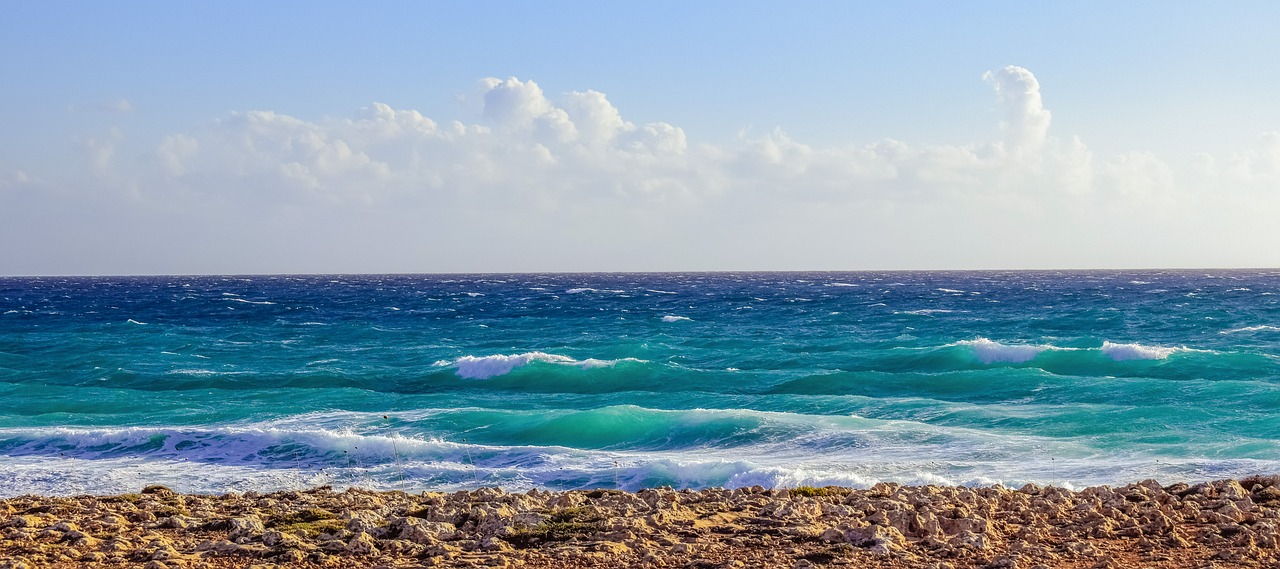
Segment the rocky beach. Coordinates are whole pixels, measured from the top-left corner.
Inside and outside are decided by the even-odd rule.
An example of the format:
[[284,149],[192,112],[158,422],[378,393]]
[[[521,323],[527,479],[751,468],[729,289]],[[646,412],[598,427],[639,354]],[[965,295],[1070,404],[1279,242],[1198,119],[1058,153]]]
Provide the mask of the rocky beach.
[[507,492],[497,488],[416,494],[322,487],[304,491],[210,495],[179,494],[159,485],[121,496],[21,497],[0,500],[0,568],[114,566],[161,568],[285,567],[797,567],[941,568],[1275,567],[1280,539],[1280,476],[1251,478],[1164,486],[1154,481],[1073,491],[1057,487],[981,488],[877,484],[867,489],[824,487],[677,490],[662,488],[629,492],[601,490]]

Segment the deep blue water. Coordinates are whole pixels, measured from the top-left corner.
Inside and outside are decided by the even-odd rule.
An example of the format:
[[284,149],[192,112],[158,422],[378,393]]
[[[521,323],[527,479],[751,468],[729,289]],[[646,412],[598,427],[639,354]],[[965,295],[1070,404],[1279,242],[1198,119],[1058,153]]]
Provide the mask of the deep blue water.
[[911,483],[1087,485],[1143,479],[1198,480],[1280,471],[1280,271],[1244,271],[643,274],[40,278],[0,278],[0,494],[122,492],[159,482],[188,492],[291,488],[325,484],[414,489],[500,485],[510,488],[868,484],[883,480]]

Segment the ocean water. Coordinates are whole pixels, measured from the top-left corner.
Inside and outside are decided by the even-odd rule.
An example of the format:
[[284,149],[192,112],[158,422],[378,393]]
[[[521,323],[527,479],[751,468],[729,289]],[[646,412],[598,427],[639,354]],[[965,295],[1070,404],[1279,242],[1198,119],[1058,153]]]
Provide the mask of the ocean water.
[[1280,271],[765,273],[39,278],[0,278],[0,495],[129,492],[154,482],[193,493],[356,485],[382,489],[530,488],[869,485],[881,480],[915,484],[1019,485],[1029,482],[1075,487],[1142,480],[1188,481],[1280,472]]

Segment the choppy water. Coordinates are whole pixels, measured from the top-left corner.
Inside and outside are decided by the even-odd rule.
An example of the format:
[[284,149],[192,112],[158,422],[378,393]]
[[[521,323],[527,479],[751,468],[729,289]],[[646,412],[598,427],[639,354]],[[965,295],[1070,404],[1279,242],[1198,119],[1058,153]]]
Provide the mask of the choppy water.
[[1280,271],[811,273],[77,278],[0,278],[0,495],[125,492],[153,482],[200,492],[353,484],[378,488],[577,487],[866,485],[882,480],[910,483],[1087,485],[1144,479],[1195,480],[1280,472]]

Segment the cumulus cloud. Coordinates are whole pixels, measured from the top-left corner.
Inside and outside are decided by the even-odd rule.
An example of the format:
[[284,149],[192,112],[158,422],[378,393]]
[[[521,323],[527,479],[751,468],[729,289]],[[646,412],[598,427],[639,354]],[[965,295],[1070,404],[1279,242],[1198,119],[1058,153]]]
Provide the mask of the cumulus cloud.
[[156,148],[159,188],[180,187],[202,192],[301,195],[334,202],[422,201],[439,206],[485,203],[552,209],[603,200],[621,200],[620,204],[690,204],[729,198],[842,202],[893,199],[906,195],[924,198],[936,192],[1004,192],[1060,186],[1077,191],[1092,187],[1092,156],[1078,139],[1063,143],[1048,138],[1049,112],[1042,106],[1037,79],[1026,69],[1009,67],[987,75],[1005,111],[1005,140],[969,146],[914,146],[895,140],[821,148],[795,140],[782,130],[728,144],[691,144],[682,128],[662,121],[634,125],[600,91],[571,91],[553,100],[533,80],[486,78],[479,83],[483,105],[479,123],[440,123],[417,112],[376,103],[348,118],[312,122],[269,111],[231,113],[197,131],[172,135]]
[[420,200],[439,205],[481,202],[535,203],[548,208],[566,201],[624,197],[660,201],[693,197],[703,176],[689,155],[689,145],[683,129],[659,121],[641,126],[625,121],[603,94],[593,91],[568,93],[560,104],[552,103],[534,81],[489,78],[481,82],[484,105],[481,122],[470,124],[455,121],[442,125],[416,111],[375,103],[349,118],[313,122],[269,111],[237,112],[211,122],[196,131],[169,136],[154,150],[163,189],[175,186],[203,192],[277,193],[306,194],[330,201]]
[[[1042,104],[1039,84],[1029,70],[1011,66],[985,75],[1004,111],[1004,140],[966,146],[914,146],[895,140],[822,148],[796,141],[781,129],[733,143],[691,144],[682,128],[662,121],[638,125],[625,119],[603,92],[570,91],[553,100],[535,81],[511,77],[480,80],[481,120],[471,124],[455,121],[442,124],[413,110],[375,103],[349,118],[313,122],[270,111],[236,112],[207,124],[201,130],[168,136],[154,151],[161,188],[176,186],[204,192],[285,193],[291,200],[304,193],[326,201],[419,200],[442,206],[496,202],[547,209],[600,200],[620,200],[624,203],[701,203],[712,199],[753,196],[761,199],[850,202],[951,192],[1011,192],[1059,188],[1080,193],[1094,188],[1092,155],[1079,139],[1061,141],[1048,137],[1050,114]],[[1129,175],[1123,162],[1104,172],[1118,179]]]
[[[678,124],[630,121],[602,92],[588,90],[549,95],[533,79],[485,78],[478,83],[479,114],[468,121],[430,118],[418,111],[374,103],[345,117],[308,120],[277,111],[236,111],[152,143],[141,160],[120,151],[121,132],[76,140],[90,179],[64,181],[64,185],[120,188],[133,209],[230,239],[293,243],[289,256],[301,250],[345,251],[351,263],[336,270],[467,270],[936,267],[1015,266],[1098,266],[1090,255],[1106,247],[1110,265],[1150,265],[1159,259],[1133,256],[1106,243],[1140,233],[1121,229],[1141,218],[1151,234],[1182,236],[1174,227],[1225,203],[1215,196],[1236,195],[1230,206],[1259,215],[1277,208],[1262,197],[1280,184],[1280,133],[1268,132],[1235,154],[1173,161],[1139,150],[1099,158],[1079,137],[1055,136],[1037,77],[1025,68],[1010,66],[983,74],[1000,109],[1001,138],[962,145],[917,145],[893,139],[829,146],[810,145],[780,129],[727,141],[693,141]],[[355,262],[380,258],[369,251],[413,249],[416,256],[441,265],[420,266],[400,257],[367,267]],[[21,184],[30,171],[15,169],[0,178],[0,189]],[[535,237],[542,257],[510,254],[511,244],[527,245]],[[467,236],[460,253],[439,245]],[[491,255],[493,265],[468,263]]]
[[1015,66],[1007,66],[997,71],[984,73],[984,78],[993,86],[996,95],[1003,108],[1006,119],[1002,125],[1010,152],[1017,156],[1033,156],[1040,151],[1046,139],[1051,120],[1051,113],[1043,106],[1039,82],[1029,70]]

